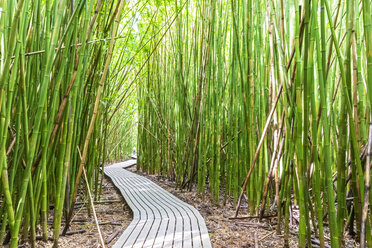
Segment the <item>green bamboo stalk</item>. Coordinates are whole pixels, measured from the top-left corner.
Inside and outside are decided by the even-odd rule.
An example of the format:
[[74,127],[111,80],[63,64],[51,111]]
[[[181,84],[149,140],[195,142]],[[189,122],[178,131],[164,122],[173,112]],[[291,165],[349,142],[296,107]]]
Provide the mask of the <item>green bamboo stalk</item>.
[[[108,70],[111,58],[114,45],[114,41],[113,37],[115,37],[119,22],[121,13],[121,8],[122,10],[125,1],[120,1],[118,6],[118,12],[116,15],[115,23],[113,27],[112,35],[112,39],[111,39],[109,48],[108,55],[102,76],[100,80],[98,88],[92,116],[90,122],[86,137],[85,139],[82,157],[76,178],[75,182],[75,186],[74,190],[70,212],[71,213],[74,205],[77,193],[78,185],[79,185],[83,167],[84,167],[85,161],[87,155],[88,147],[90,139],[92,133],[96,118],[101,95]],[[70,213],[67,223],[69,223],[71,219],[71,215]]]

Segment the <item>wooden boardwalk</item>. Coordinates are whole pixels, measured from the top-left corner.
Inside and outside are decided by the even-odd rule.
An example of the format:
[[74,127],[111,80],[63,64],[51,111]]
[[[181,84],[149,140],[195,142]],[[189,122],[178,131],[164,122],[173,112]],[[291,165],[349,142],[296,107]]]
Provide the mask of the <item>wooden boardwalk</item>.
[[166,247],[184,248],[199,247],[203,247],[207,248],[212,247],[207,229],[203,218],[195,208],[179,199],[148,179],[123,169],[135,164],[136,160],[132,159],[125,162],[112,165],[105,168],[105,174],[110,177],[115,185],[120,191],[133,212],[133,220],[118,240],[113,247]]

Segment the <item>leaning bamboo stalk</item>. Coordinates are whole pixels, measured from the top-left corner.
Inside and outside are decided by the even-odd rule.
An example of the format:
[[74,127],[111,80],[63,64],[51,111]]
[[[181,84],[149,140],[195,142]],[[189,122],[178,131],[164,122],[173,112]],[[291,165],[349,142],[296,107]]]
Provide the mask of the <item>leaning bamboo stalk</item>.
[[[87,177],[85,168],[83,168],[84,179],[85,179],[86,184],[89,197],[89,202],[91,203],[92,211],[93,209],[93,214],[97,229],[99,236],[100,241],[102,248],[105,248],[105,243],[103,240],[102,234],[99,225],[100,224],[97,218],[97,217],[94,205],[94,199],[92,196],[90,188],[88,179]],[[77,147],[80,159],[82,159],[82,156],[79,147]]]
[[[280,123],[279,131],[277,141],[274,146],[274,152],[273,150],[272,160],[270,165],[270,169],[268,173],[267,178],[264,185],[264,192],[262,197],[261,210],[259,215],[259,219],[260,221],[263,217],[265,212],[265,208],[267,196],[273,174],[274,174],[273,171],[275,171],[275,180],[277,183],[277,164],[279,163],[280,155],[282,152],[283,147],[285,138],[283,137],[281,142],[279,142],[279,140],[282,135],[282,127],[283,129],[284,118],[285,114],[283,113]],[[279,197],[277,197],[277,201],[279,201]],[[277,186],[276,187],[276,191],[278,191]]]
[[249,170],[245,180],[242,187],[241,192],[239,196],[236,208],[234,217],[237,217],[241,204],[241,201],[246,189],[248,182],[256,163],[260,150],[262,146],[268,130],[269,128],[270,123],[274,113],[275,113],[276,107],[280,97],[282,90],[282,85],[278,88],[278,92],[274,104],[268,117],[264,128],[257,148]]

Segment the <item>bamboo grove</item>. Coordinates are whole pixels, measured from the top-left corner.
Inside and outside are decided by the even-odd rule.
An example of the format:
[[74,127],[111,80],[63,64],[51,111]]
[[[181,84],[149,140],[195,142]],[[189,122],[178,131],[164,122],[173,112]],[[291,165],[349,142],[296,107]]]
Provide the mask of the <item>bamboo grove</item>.
[[[372,217],[369,207],[372,197],[370,193],[370,160],[372,136],[371,115],[372,85],[372,36],[371,1],[315,0],[270,0],[264,1],[242,0],[177,0],[164,7],[165,11],[156,16],[163,22],[168,22],[175,18],[174,23],[164,36],[160,44],[153,42],[149,44],[146,73],[138,83],[138,167],[151,173],[157,173],[176,181],[180,187],[192,189],[195,184],[198,192],[203,195],[208,191],[216,204],[225,203],[232,198],[238,215],[241,203],[247,201],[250,213],[261,217],[271,214],[279,216],[278,232],[284,231],[285,242],[288,247],[290,209],[296,204],[299,208],[299,247],[310,247],[315,236],[322,248],[329,242],[332,247],[343,247],[345,233],[352,234],[362,247],[372,247],[371,225]],[[175,17],[168,14],[173,8],[180,13]],[[268,209],[275,203],[275,208]]]
[[[110,118],[110,113],[120,105],[114,98],[124,94],[127,85],[121,81],[126,77],[119,73],[120,63],[133,56],[135,51],[125,55],[123,60],[113,51],[117,44],[120,48],[134,42],[132,27],[128,24],[133,23],[133,13],[143,6],[122,0],[71,0],[52,1],[30,0],[0,0],[0,160],[1,181],[0,186],[0,242],[15,247],[21,242],[29,241],[34,248],[37,236],[45,240],[52,238],[57,248],[60,233],[65,234],[74,215],[76,199],[83,201],[88,193],[78,194],[80,188],[86,193],[89,184],[95,199],[99,199],[103,175],[99,166],[107,161],[124,157],[125,151],[130,150],[133,143],[125,146],[117,143],[110,145],[113,138],[112,134],[133,137],[129,131],[134,129],[133,118],[127,114],[120,117]],[[88,176],[84,183],[83,171]],[[121,75],[119,81],[115,75]]]

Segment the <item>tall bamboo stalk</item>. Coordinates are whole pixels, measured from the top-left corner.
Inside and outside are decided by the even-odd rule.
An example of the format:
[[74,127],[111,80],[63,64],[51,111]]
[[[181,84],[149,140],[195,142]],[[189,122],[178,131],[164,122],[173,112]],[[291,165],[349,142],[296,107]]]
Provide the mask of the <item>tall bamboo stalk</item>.
[[[1,44],[0,73],[0,169],[2,182],[0,188],[1,209],[0,213],[3,224],[0,233],[2,243],[7,232],[11,239],[10,247],[17,247],[18,243],[29,240],[31,244],[35,245],[37,226],[41,223],[43,239],[48,240],[48,220],[50,203],[54,205],[53,227],[55,246],[57,246],[63,216],[70,207],[74,195],[70,193],[80,189],[72,184],[77,178],[78,165],[82,162],[78,158],[76,147],[84,145],[84,140],[79,138],[88,134],[87,122],[92,119],[96,119],[93,126],[94,131],[104,126],[101,115],[95,116],[90,107],[95,101],[94,95],[103,91],[96,86],[107,80],[92,74],[108,71],[101,62],[112,56],[113,45],[117,40],[116,33],[110,25],[97,25],[98,20],[103,23],[109,23],[116,19],[116,27],[122,19],[124,24],[132,18],[121,16],[121,9],[110,12],[111,5],[118,6],[124,3],[115,0],[104,2],[99,0],[79,1],[58,1],[23,0],[19,1],[0,1],[0,40]],[[102,157],[92,156],[90,160],[85,161],[85,167],[90,175],[96,175],[89,180],[90,186],[98,194],[98,176]],[[91,154],[100,147],[105,137],[96,131],[94,135],[86,144],[87,154]],[[110,47],[101,41],[109,38],[111,45],[111,53],[104,48]],[[99,104],[95,112],[103,111],[107,107]],[[99,38],[100,42],[92,42],[92,38]],[[131,13],[127,7],[126,14]],[[132,149],[125,146],[124,150]],[[127,27],[123,32],[129,32]],[[126,126],[122,130],[131,128]]]
[[[181,187],[197,185],[197,190],[203,196],[207,191],[218,205],[222,196],[224,204],[231,198],[236,205],[236,216],[242,203],[248,203],[251,214],[267,212],[266,202],[275,202],[278,206],[272,209],[285,224],[285,233],[288,241],[289,207],[299,205],[299,247],[311,246],[313,232],[319,237],[321,248],[326,246],[324,231],[329,229],[332,248],[344,244],[345,219],[360,227],[361,201],[365,192],[365,178],[361,153],[366,144],[369,107],[364,101],[369,97],[369,66],[370,2],[362,1],[362,13],[357,11],[358,3],[349,0],[346,5],[337,0],[305,1],[228,1],[190,1],[176,23],[164,37],[161,48],[155,50],[156,57],[148,63],[144,83],[139,85],[139,105],[138,148],[140,155],[140,168],[151,173],[161,173],[166,169],[166,175],[175,180]],[[354,209],[351,213],[347,196],[352,193]],[[283,144],[283,155],[278,154],[279,143]],[[283,123],[280,128],[278,122],[283,114]],[[355,21],[363,16],[363,25]],[[363,86],[363,77],[366,81],[367,88]],[[261,17],[264,12],[267,19]]]

